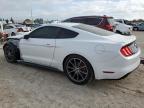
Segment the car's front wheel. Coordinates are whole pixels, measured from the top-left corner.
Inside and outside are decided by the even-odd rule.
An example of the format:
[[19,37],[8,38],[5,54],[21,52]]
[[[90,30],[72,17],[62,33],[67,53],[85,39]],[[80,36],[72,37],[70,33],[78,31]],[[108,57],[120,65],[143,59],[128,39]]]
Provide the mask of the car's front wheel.
[[15,63],[17,60],[17,50],[16,52],[17,48],[16,50],[15,46],[11,45],[6,45],[4,48],[4,54],[7,61],[11,63]]
[[70,80],[74,83],[79,85],[83,85],[86,84],[94,78],[93,69],[89,62],[83,57],[82,57],[78,55],[72,55],[68,57],[64,63],[64,69],[65,73],[69,80]]

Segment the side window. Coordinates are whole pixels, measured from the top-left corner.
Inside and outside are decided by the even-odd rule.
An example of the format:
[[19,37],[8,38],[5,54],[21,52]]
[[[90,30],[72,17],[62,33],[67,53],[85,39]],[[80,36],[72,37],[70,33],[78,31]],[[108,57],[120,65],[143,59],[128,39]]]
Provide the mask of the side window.
[[12,29],[14,27],[12,26],[5,26],[4,29]]
[[60,39],[69,38],[73,38],[77,36],[78,34],[78,33],[67,29],[61,28],[60,28],[57,38]]
[[75,18],[70,20],[72,21],[70,22],[80,23],[84,23],[85,25],[85,19],[83,18]]
[[72,22],[71,19],[67,19],[62,22]]
[[86,24],[91,25],[97,25],[103,20],[100,18],[87,18],[87,20]]
[[124,20],[124,24],[128,24],[129,22],[126,20]]
[[122,23],[122,21],[120,20],[116,22]]
[[56,38],[59,28],[58,27],[48,26],[44,26],[46,27],[42,27],[35,30],[31,33],[30,32],[30,37],[33,38],[47,38],[52,39]]

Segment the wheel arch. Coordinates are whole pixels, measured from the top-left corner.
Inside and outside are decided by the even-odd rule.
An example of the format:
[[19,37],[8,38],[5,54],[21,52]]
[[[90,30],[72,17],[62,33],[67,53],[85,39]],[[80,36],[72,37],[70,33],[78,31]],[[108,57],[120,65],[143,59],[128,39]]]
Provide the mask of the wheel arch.
[[16,34],[16,32],[11,32],[11,34]]
[[63,71],[64,69],[64,64],[68,58],[68,57],[73,56],[79,56],[83,58],[88,62],[91,67],[93,71],[93,75],[95,79],[95,73],[92,65],[86,57],[82,55],[74,53],[70,54],[68,54],[64,59],[62,64],[63,66]]
[[20,60],[20,51],[17,45],[16,45],[12,42],[8,42],[4,44],[3,49],[4,51],[4,49],[7,45],[11,45],[15,47],[16,47],[16,48],[17,52],[16,50],[17,54],[17,59]]
[[119,30],[116,30],[116,33],[121,34],[123,33]]

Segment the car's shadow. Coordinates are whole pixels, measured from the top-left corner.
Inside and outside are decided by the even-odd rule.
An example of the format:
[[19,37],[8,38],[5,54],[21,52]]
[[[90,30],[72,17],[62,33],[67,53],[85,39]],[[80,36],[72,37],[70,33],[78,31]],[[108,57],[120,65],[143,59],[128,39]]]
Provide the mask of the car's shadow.
[[29,67],[34,67],[35,69],[46,70],[53,71],[58,73],[62,73],[63,72],[55,68],[50,67],[37,64],[25,62],[23,61],[22,61],[17,62],[21,65],[23,65]]
[[[129,91],[132,93],[137,94],[137,91],[135,91],[135,89],[136,85],[133,82],[133,77],[134,75],[129,76],[131,77],[126,77],[125,79],[115,80],[94,80],[91,82],[85,85],[77,85],[68,80],[69,79],[65,76],[64,72],[62,72],[56,69],[50,67],[34,64],[23,62],[19,62],[15,64],[13,64],[14,67],[18,65],[21,66],[17,69],[19,70],[22,66],[22,72],[14,72],[14,74],[20,74],[19,76],[31,83],[29,84],[40,86],[41,89],[48,89],[60,90],[71,93],[74,95],[79,95],[80,91],[81,92],[83,96],[86,93],[92,94],[98,92],[101,94],[107,95],[109,93],[113,93],[116,95],[120,92],[124,92],[129,93]],[[140,93],[141,94],[143,94],[144,96],[144,93]],[[139,68],[138,71],[140,71]],[[23,76],[24,74],[24,78]],[[139,92],[138,94],[139,95]]]
[[[28,67],[33,68],[37,70],[39,71],[37,72],[41,72],[47,75],[54,75],[52,76],[54,80],[55,79],[59,79],[64,80],[61,82],[64,82],[68,84],[68,85],[72,85],[78,86],[76,85],[72,83],[72,82],[68,80],[64,73],[64,72],[61,71],[55,68],[50,67],[46,66],[39,65],[37,64],[29,63],[21,61],[20,60],[19,65],[22,65]],[[122,79],[114,80],[96,80],[94,79],[93,81],[85,85],[81,85],[81,86],[82,87],[91,88],[100,87],[102,88],[107,86],[105,85],[110,85],[117,84],[123,81]],[[78,87],[79,86],[80,86],[79,84]]]

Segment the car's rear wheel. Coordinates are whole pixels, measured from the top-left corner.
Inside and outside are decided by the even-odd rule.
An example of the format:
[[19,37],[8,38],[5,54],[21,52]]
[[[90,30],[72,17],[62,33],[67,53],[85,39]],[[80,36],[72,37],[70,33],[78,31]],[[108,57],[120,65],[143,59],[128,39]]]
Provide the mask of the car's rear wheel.
[[15,46],[11,45],[6,45],[4,48],[4,54],[6,59],[9,63],[13,63],[17,62],[17,50],[16,52],[17,48]]
[[121,34],[123,33],[117,30],[116,31],[117,34]]
[[133,28],[134,31],[138,31],[138,28],[136,27]]
[[12,36],[16,36],[16,33],[12,32],[11,35]]
[[86,84],[94,78],[93,69],[89,62],[83,57],[76,55],[71,55],[73,56],[69,56],[64,63],[64,70],[66,75],[69,79],[70,80],[74,83],[77,84],[82,85]]

